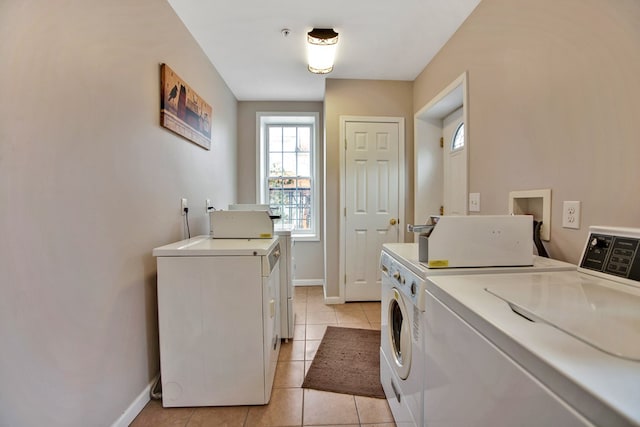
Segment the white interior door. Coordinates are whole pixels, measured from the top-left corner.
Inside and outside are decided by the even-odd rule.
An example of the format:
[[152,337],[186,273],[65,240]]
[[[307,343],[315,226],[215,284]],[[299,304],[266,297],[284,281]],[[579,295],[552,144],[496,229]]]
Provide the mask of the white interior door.
[[460,108],[455,111],[443,119],[443,161],[444,183],[444,215],[467,215],[467,155],[468,151],[466,141],[464,137],[463,108]]
[[345,121],[345,169],[344,174],[345,184],[344,213],[345,217],[344,236],[345,240],[343,258],[346,301],[363,301],[380,300],[381,280],[379,269],[379,258],[383,243],[398,242],[400,237],[400,162],[400,124],[396,122],[375,122]]

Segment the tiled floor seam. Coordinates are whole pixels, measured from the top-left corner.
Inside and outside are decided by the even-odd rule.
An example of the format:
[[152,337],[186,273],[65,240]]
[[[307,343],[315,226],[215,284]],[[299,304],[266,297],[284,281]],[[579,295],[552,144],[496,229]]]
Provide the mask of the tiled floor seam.
[[[305,397],[304,388],[301,387],[302,391],[302,412],[301,427],[304,426],[304,415],[305,401]],[[306,373],[305,374],[306,376]]]

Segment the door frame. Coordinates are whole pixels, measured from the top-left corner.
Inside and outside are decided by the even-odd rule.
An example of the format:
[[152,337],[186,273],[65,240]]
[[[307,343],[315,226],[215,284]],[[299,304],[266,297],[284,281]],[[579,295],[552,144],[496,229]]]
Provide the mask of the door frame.
[[[465,125],[466,160],[467,166],[466,194],[469,192],[469,145],[471,130],[469,119],[468,86],[467,71],[465,71],[430,101],[417,111],[414,116],[414,182],[414,221],[417,225],[428,218],[428,215],[437,214],[444,201],[443,152],[438,141],[442,136],[442,119],[462,106],[463,110],[463,121]],[[425,185],[421,185],[421,176],[419,172],[418,163],[420,159],[419,151],[425,151],[433,168],[425,178]],[[436,196],[430,199],[417,197],[421,190]],[[465,211],[468,215],[468,200]]]
[[398,216],[400,223],[399,242],[404,242],[404,232],[402,232],[405,226],[405,208],[404,204],[405,196],[405,174],[406,170],[405,165],[405,121],[404,117],[371,116],[357,116],[341,115],[339,118],[339,156],[340,172],[339,197],[340,201],[339,210],[339,283],[339,293],[338,300],[331,302],[342,303],[346,301],[346,225],[346,126],[347,122],[363,122],[394,123],[398,123],[398,185],[399,189],[398,194]]

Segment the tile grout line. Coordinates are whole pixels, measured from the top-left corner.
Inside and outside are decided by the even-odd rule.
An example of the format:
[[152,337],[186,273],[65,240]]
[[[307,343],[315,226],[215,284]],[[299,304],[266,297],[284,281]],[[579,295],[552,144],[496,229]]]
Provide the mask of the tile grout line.
[[[305,304],[305,342],[304,363],[303,365],[305,370],[304,373],[305,377],[307,372],[306,368],[308,362],[311,366],[312,361],[307,362],[307,345],[308,339],[306,334],[308,325],[309,303],[309,294],[307,289],[307,296]],[[301,426],[305,426],[305,403],[306,395],[305,391],[301,386],[302,394],[302,413]]]
[[194,408],[191,412],[191,413],[189,417],[186,422],[185,427],[188,427],[190,422],[192,418],[195,413],[195,409]]
[[[304,324],[305,328],[304,340],[303,373],[303,382],[306,375],[306,351],[307,333],[307,329],[308,299],[308,292],[309,291],[305,290],[305,304],[304,306],[305,320]],[[301,383],[300,387],[302,395],[301,415],[300,426],[304,426],[304,416],[305,398],[305,394]]]

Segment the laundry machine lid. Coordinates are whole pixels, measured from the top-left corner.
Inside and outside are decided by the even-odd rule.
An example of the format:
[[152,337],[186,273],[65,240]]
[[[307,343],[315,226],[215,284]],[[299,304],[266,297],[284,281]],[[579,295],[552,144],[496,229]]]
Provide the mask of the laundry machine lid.
[[529,275],[526,281],[515,286],[511,283],[495,283],[486,287],[487,291],[508,303],[515,312],[531,320],[546,323],[592,346],[615,356],[640,362],[640,343],[637,338],[640,330],[640,292],[636,289],[610,281],[578,274],[571,277],[562,275],[550,276]]
[[268,254],[278,244],[278,238],[274,237],[266,239],[216,239],[206,235],[202,235],[153,249],[152,256],[159,257],[202,256],[263,256]]

